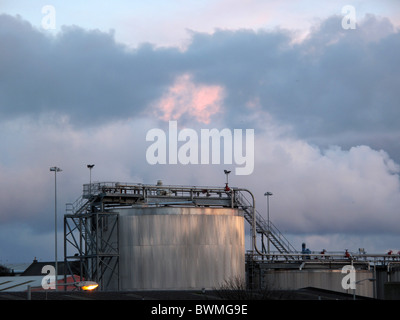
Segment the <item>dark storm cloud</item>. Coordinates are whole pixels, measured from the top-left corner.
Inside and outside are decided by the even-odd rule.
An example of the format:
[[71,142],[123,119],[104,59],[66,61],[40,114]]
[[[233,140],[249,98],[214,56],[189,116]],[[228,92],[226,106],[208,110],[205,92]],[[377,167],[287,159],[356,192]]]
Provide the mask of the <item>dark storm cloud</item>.
[[292,126],[296,135],[323,146],[338,144],[346,148],[359,144],[366,144],[378,149],[385,148],[395,159],[400,159],[400,149],[397,143],[393,143],[400,135],[397,119],[400,119],[400,109],[398,104],[400,100],[400,57],[400,34],[387,19],[369,15],[359,22],[355,30],[342,28],[341,21],[342,17],[333,16],[314,27],[303,41],[292,42],[294,33],[285,30],[262,31],[241,30],[237,31],[217,31],[213,34],[193,34],[192,42],[184,57],[193,62],[190,67],[199,81],[218,84],[225,87],[226,98],[224,102],[226,122],[233,127],[255,125],[247,115],[255,110],[247,106],[255,101],[260,108],[271,114],[278,122]]
[[194,70],[199,79],[206,81],[218,81],[226,87],[228,97],[225,104],[235,122],[238,113],[247,114],[246,103],[253,98],[258,98],[261,106],[282,122],[292,124],[303,136],[326,135],[356,131],[369,132],[373,130],[388,132],[399,131],[395,120],[400,118],[400,108],[398,108],[400,80],[400,59],[398,54],[400,47],[400,33],[395,33],[389,21],[371,16],[364,20],[356,30],[344,30],[341,26],[341,17],[332,17],[313,30],[305,40],[296,44],[291,44],[290,33],[278,30],[269,32],[237,31],[219,31],[212,35],[194,35],[192,44],[186,54],[192,57],[198,57],[199,64]]
[[179,55],[176,49],[162,49],[154,50],[149,44],[130,51],[125,47],[116,43],[112,33],[103,33],[99,31],[87,31],[77,27],[64,27],[62,32],[55,37],[51,37],[35,29],[28,23],[19,18],[15,18],[7,15],[0,15],[0,43],[1,47],[0,58],[0,111],[2,118],[12,118],[24,115],[34,116],[39,113],[56,113],[69,115],[73,124],[83,124],[98,123],[133,116],[143,111],[148,103],[162,92],[163,87],[172,80],[176,70],[174,61]]
[[221,86],[225,89],[223,118],[233,126],[243,126],[244,116],[249,113],[248,104],[255,101],[279,121],[292,125],[297,133],[304,137],[325,140],[344,133],[398,133],[397,121],[400,117],[399,64],[400,35],[387,20],[369,16],[362,21],[355,30],[343,30],[340,17],[329,18],[313,29],[304,41],[297,43],[292,42],[294,34],[284,30],[261,31],[243,30],[232,31],[217,30],[212,34],[192,33],[192,40],[185,53],[173,48],[156,48],[147,43],[131,50],[116,42],[112,32],[88,31],[75,27],[64,27],[62,32],[54,37],[47,36],[19,18],[3,15],[0,18],[0,42],[2,49],[0,56],[0,111],[3,118],[46,112],[54,112],[69,115],[73,124],[99,123],[134,116],[148,111],[180,74],[191,73],[195,82]]

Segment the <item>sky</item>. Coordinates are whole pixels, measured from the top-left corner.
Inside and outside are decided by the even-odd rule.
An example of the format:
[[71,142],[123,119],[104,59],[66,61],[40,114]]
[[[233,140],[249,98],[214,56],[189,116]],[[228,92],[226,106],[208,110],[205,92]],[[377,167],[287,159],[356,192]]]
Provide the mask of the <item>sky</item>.
[[[54,0],[0,0],[0,218],[0,263],[31,262],[35,257],[42,261],[54,260],[54,175],[48,168],[58,165],[63,171],[57,174],[57,235],[60,260],[63,252],[63,217],[66,203],[73,202],[82,194],[82,185],[89,182],[88,164],[94,164],[91,181],[109,181],[155,183],[160,179],[166,184],[225,186],[224,169],[231,169],[230,185],[249,189],[255,194],[257,210],[266,218],[266,191],[274,193],[270,200],[270,218],[299,251],[304,241],[312,251],[356,251],[363,247],[367,253],[384,253],[390,250],[400,251],[400,127],[398,123],[400,116],[400,2],[394,0],[372,1],[318,1],[212,0],[87,1],[76,3]],[[231,133],[242,131],[242,153],[255,166],[246,174],[235,174],[235,169],[243,164],[235,156],[231,164],[221,156],[220,163],[179,163],[152,164],[145,154],[156,141],[148,139],[149,130],[158,129],[169,137],[170,121],[176,121],[178,133],[200,132],[205,129],[227,130]],[[246,130],[254,130],[254,149],[247,148],[250,144]],[[238,144],[231,150],[223,150],[237,156]],[[179,148],[185,144],[183,138],[177,142]],[[198,153],[204,152],[199,142]]]

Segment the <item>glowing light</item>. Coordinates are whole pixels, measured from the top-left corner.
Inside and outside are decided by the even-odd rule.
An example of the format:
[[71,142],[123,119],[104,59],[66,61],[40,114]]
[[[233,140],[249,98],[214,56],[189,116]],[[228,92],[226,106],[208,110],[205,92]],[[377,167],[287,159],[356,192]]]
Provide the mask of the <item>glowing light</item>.
[[98,286],[98,284],[92,284],[94,285],[89,285],[81,287],[82,289],[82,290],[86,291],[90,291],[96,289]]
[[83,290],[86,291],[91,291],[95,289],[99,286],[98,283],[91,281],[83,281],[78,283],[75,285],[79,287]]

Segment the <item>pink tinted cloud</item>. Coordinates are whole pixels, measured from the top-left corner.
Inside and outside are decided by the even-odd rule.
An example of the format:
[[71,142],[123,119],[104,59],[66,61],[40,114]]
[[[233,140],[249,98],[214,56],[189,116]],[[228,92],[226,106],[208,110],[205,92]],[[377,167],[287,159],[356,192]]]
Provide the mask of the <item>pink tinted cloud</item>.
[[221,111],[221,107],[224,91],[221,86],[213,85],[200,85],[193,83],[191,74],[183,74],[177,78],[173,85],[168,90],[160,100],[157,105],[157,112],[160,118],[165,121],[172,120],[177,120],[186,113],[200,122],[207,124],[210,122],[210,118],[215,114]]

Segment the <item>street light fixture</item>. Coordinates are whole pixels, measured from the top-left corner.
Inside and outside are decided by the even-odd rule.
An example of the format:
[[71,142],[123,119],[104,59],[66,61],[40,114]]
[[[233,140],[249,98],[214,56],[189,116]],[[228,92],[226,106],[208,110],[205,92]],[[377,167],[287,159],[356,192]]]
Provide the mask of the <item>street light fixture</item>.
[[55,176],[55,280],[56,278],[55,285],[55,289],[57,292],[57,281],[58,271],[57,252],[57,177],[57,172],[61,172],[63,170],[58,167],[54,166],[55,167],[51,167],[49,171],[54,172]]
[[273,195],[271,192],[265,192],[264,195],[265,196],[267,197],[267,215],[268,229],[268,233],[267,246],[268,254],[270,254],[270,222],[269,205],[269,197]]
[[229,182],[228,177],[231,172],[231,171],[225,169],[224,172],[226,176],[226,182],[225,191],[230,191],[230,189],[228,185]]
[[100,285],[96,282],[92,281],[81,281],[83,282],[78,282],[73,284],[81,289],[81,290],[86,291],[91,291],[97,288]]
[[92,164],[88,164],[87,167],[88,169],[89,167],[90,173],[90,177],[89,192],[89,196],[91,196],[91,172],[92,168],[96,165]]

